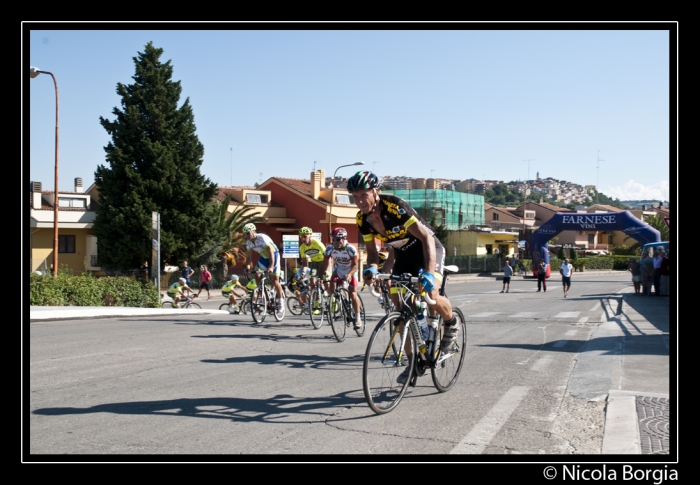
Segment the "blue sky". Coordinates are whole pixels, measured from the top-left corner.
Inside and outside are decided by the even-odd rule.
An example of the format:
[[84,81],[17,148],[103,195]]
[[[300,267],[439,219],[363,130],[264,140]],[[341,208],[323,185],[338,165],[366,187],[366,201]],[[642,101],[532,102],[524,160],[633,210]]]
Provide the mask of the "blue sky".
[[[32,65],[55,74],[59,92],[59,190],[72,190],[75,177],[81,177],[85,188],[92,184],[97,165],[106,164],[104,147],[110,140],[98,117],[114,120],[113,108],[121,105],[116,83],[132,84],[135,58],[150,40],[164,51],[160,61],[172,60],[174,80],[182,82],[181,104],[189,96],[198,135],[205,149],[202,173],[217,185],[252,185],[273,176],[308,178],[311,170],[323,168],[329,176],[340,166],[361,161],[380,176],[495,179],[508,181],[542,176],[597,186],[605,194],[622,200],[648,198],[668,200],[670,185],[676,186],[675,118],[677,110],[675,56],[670,60],[670,45],[677,45],[677,36],[650,22],[635,30],[624,24],[581,25],[583,31],[566,24],[549,24],[560,29],[539,30],[528,24],[509,24],[504,31],[489,24],[399,24],[363,25],[316,25],[327,29],[300,29],[298,24],[143,24],[144,30],[118,24],[33,24],[22,44],[25,71]],[[50,75],[23,78],[25,129],[24,176],[53,190],[55,127],[55,91]],[[357,166],[338,169],[338,175],[350,176]]]

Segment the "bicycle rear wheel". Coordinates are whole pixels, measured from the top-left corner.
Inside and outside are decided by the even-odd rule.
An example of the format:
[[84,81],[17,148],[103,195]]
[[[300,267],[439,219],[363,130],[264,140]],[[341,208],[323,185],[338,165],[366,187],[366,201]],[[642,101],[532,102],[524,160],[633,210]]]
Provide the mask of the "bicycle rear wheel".
[[[382,318],[375,328],[370,337],[366,350],[363,368],[363,387],[366,400],[371,409],[378,414],[385,414],[391,411],[397,406],[404,395],[413,376],[414,369],[413,360],[417,350],[413,334],[408,330],[406,337],[411,349],[410,356],[402,351],[397,352],[401,347],[401,334],[397,331],[391,331],[397,327],[397,322],[401,317],[401,313],[396,312]],[[398,377],[407,369],[409,369],[406,379],[401,383],[397,382]]]
[[343,297],[339,296],[342,289],[338,289],[331,297],[331,305],[336,305],[339,307],[339,311],[335,313],[331,310],[329,313],[328,318],[332,328],[333,333],[339,343],[345,340],[346,334],[346,320],[347,316],[345,313],[342,299]]
[[317,286],[311,293],[309,296],[310,308],[311,310],[309,315],[311,320],[312,325],[315,329],[319,329],[322,325],[326,314],[326,304],[322,289]]
[[434,385],[441,392],[445,392],[451,389],[456,382],[461,371],[466,352],[467,338],[467,332],[465,319],[463,314],[460,309],[453,309],[453,312],[457,318],[457,324],[459,327],[459,334],[451,352],[443,354],[439,350],[439,342],[442,336],[444,326],[442,320],[439,329],[439,337],[436,343],[437,348],[436,352],[438,359],[437,363],[431,367],[431,372]]
[[184,308],[187,309],[201,309],[201,307],[198,303],[192,302],[187,303]]
[[262,287],[258,287],[253,290],[250,300],[250,305],[253,321],[258,324],[263,323],[267,314],[267,308],[268,302],[266,293]]
[[302,305],[299,301],[297,297],[293,296],[288,296],[286,299],[286,303],[287,307],[291,314],[297,316],[302,314],[304,310]]
[[173,301],[163,301],[162,303],[162,307],[165,308],[176,308]]
[[359,301],[360,305],[360,314],[362,323],[360,328],[354,327],[355,332],[360,338],[364,335],[366,327],[366,315],[364,306],[363,301],[359,294],[357,294],[357,297]]

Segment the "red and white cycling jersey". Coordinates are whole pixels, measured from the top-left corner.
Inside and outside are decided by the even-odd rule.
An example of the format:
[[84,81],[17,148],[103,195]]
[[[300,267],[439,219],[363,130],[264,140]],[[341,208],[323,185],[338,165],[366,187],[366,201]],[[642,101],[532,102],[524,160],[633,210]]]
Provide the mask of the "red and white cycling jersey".
[[352,244],[346,244],[342,249],[337,249],[333,244],[329,244],[324,251],[324,258],[333,258],[334,264],[334,272],[338,274],[338,276],[343,277],[349,273],[358,257],[357,249]]

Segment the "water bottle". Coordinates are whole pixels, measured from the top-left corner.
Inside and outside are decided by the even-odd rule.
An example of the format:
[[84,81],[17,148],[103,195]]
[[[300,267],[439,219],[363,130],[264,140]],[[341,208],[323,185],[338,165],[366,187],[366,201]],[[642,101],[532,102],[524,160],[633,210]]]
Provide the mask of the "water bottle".
[[429,329],[428,325],[427,320],[423,312],[419,313],[416,318],[422,333],[423,340],[426,342],[429,336]]

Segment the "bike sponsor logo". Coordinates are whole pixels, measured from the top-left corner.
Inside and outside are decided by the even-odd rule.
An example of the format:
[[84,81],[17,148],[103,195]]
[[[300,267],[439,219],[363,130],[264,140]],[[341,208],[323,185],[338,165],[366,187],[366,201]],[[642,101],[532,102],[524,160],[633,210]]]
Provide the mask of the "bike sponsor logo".
[[537,231],[537,232],[541,234],[554,234],[558,233],[558,230],[550,228],[542,227]]
[[616,215],[566,215],[562,217],[562,224],[574,224],[578,225],[582,228],[589,229],[595,229],[598,225],[615,224],[616,220]]
[[391,230],[393,233],[397,233],[401,232],[401,226],[396,226],[391,229]]

